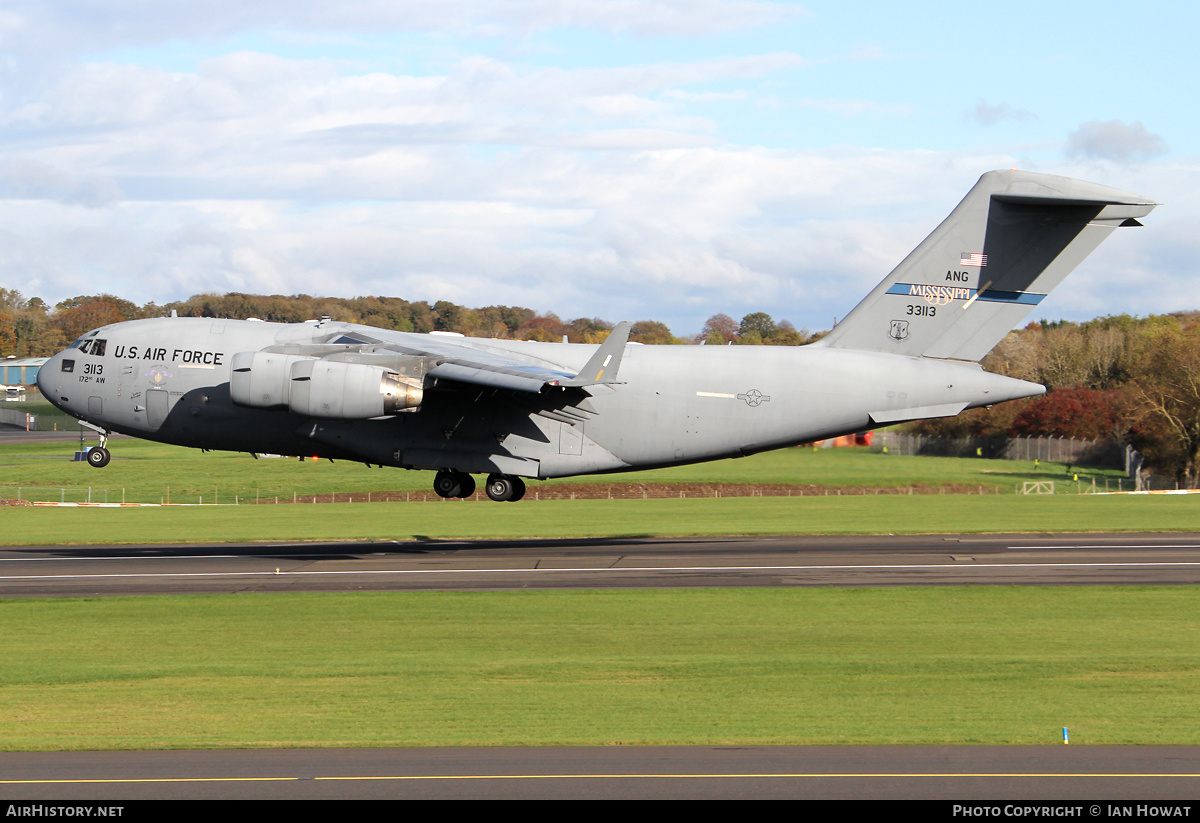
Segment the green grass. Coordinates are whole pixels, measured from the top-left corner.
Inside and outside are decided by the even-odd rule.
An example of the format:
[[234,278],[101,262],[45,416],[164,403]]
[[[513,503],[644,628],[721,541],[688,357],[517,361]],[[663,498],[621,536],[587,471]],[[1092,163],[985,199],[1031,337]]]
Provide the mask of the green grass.
[[[0,497],[22,495],[27,498],[78,501],[119,502],[203,502],[243,500],[292,500],[293,496],[397,491],[423,494],[430,492],[433,473],[375,468],[342,461],[301,461],[291,458],[256,460],[245,454],[221,452],[211,453],[135,440],[119,440],[112,442],[113,462],[102,471],[70,459],[78,443],[3,444],[0,450]],[[792,448],[742,458],[658,470],[575,478],[553,482],[602,483],[820,485],[834,490],[868,487],[903,488],[914,486],[983,489],[989,493],[1011,493],[1026,480],[1055,480],[1059,491],[1073,492],[1089,486],[1093,476],[1102,490],[1107,480],[1115,491],[1120,473],[1108,470],[1080,470],[1077,484],[1061,464],[1044,464],[1037,470],[1032,462],[886,455],[863,448],[822,449]],[[529,483],[532,498],[540,484],[536,481]]]
[[[839,743],[1054,743],[1067,725],[1075,743],[1200,743],[1193,719],[1200,708],[1200,595],[1194,587],[763,589],[470,593],[272,594],[0,601],[0,748],[15,750],[332,746]],[[1198,507],[1187,497],[837,494],[837,490],[888,485],[1010,486],[1051,472],[1012,462],[883,456],[863,450],[785,450],[746,459],[601,479],[602,482],[824,484],[833,491],[826,497],[475,502],[183,507],[127,509],[15,508],[2,511],[5,544],[44,544],[728,534],[1118,530],[1200,531]],[[117,441],[115,462],[102,472],[64,460],[72,444],[25,445],[0,451],[4,483],[56,487],[107,482],[110,494],[157,496],[169,485],[175,502],[193,493],[306,495],[427,487],[430,474],[198,452],[136,441]]]
[[[1069,495],[1029,496],[1011,494],[1017,484],[1029,479],[1055,479],[1059,489],[1078,490],[1092,475],[1064,483],[1063,468],[1012,461],[883,455],[864,449],[787,449],[735,460],[612,476],[575,478],[576,482],[623,484],[753,484],[824,487],[829,496],[703,498],[693,489],[687,499],[538,501],[539,482],[530,482],[526,500],[511,506],[485,500],[393,503],[362,509],[367,496],[392,489],[428,498],[432,473],[372,468],[345,462],[254,459],[246,455],[200,451],[124,439],[113,446],[117,458],[103,471],[66,459],[75,446],[69,443],[6,445],[0,451],[1,497],[98,502],[246,503],[279,499],[287,506],[218,506],[124,510],[15,508],[4,511],[4,541],[12,545],[46,544],[311,540],[642,535],[985,532],[994,531],[1200,531],[1200,510],[1186,498]],[[873,494],[873,489],[917,487],[985,490],[988,495]],[[294,506],[289,503],[329,494],[352,496],[358,502]],[[1099,474],[1098,489],[1107,477],[1115,489],[1114,473]]]
[[801,534],[942,533],[1112,531],[1200,531],[1200,507],[1188,496],[1131,496],[869,495],[839,497],[524,501],[514,504],[454,500],[425,503],[125,508],[13,508],[3,510],[3,542],[8,545],[211,542],[382,540],[473,538],[517,538]]
[[762,589],[476,593],[274,594],[1,601],[0,747],[12,750],[324,746],[933,743],[1050,744],[1069,726],[1073,744],[1200,743],[1200,591],[1193,587]]

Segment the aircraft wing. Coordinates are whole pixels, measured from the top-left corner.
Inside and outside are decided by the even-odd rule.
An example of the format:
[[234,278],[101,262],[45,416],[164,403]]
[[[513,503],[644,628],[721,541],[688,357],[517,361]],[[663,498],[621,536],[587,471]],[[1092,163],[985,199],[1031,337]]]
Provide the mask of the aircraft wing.
[[398,341],[386,341],[384,349],[405,355],[429,358],[435,363],[427,373],[435,377],[496,388],[510,389],[536,393],[546,385],[578,387],[616,382],[617,373],[632,324],[624,322],[617,325],[606,340],[578,373],[567,371],[547,361],[521,359],[506,351],[484,346],[464,338],[406,334]]

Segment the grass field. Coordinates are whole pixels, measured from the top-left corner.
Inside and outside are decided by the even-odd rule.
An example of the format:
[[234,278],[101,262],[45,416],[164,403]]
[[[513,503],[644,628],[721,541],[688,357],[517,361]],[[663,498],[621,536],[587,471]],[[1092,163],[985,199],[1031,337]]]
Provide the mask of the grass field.
[[1200,743],[1200,593],[1193,587],[762,589],[476,593],[277,594],[0,601],[4,632],[0,638],[0,747],[12,750],[151,748],[449,745],[956,743],[1056,744],[1065,725],[1074,744]]
[[[73,599],[0,599],[0,748],[16,750],[351,746],[925,743],[1056,743],[1067,725],[1074,744],[1200,743],[1200,593],[1193,587],[927,587],[448,593],[271,594]],[[148,508],[14,508],[1,510],[6,544],[440,539],[468,537],[1119,530],[1200,532],[1200,514],[1193,498],[1176,496],[849,493],[917,485],[1009,491],[1017,483],[1063,471],[1003,461],[895,457],[854,450],[789,450],[738,460],[611,478],[612,482],[825,484],[830,496],[601,500],[450,501],[377,504],[171,506]],[[117,441],[115,462],[101,472],[67,460],[72,444],[5,447],[0,453],[4,484],[57,488],[106,482],[107,495],[187,496],[313,495],[427,488],[430,474],[197,452],[135,441]]]
[[459,501],[429,503],[123,508],[12,508],[3,510],[3,542],[10,545],[288,541],[309,541],[715,535],[1129,531],[1200,531],[1200,508],[1193,496],[1073,495],[1034,497],[1006,495],[862,495],[836,497],[523,501],[517,504]]
[[[49,443],[5,447],[0,451],[1,497],[74,501],[208,504],[145,509],[10,508],[4,512],[4,541],[12,545],[101,543],[232,542],[271,540],[377,540],[451,538],[735,534],[1110,531],[1200,531],[1200,508],[1184,497],[1065,494],[1030,496],[1011,493],[1024,480],[1054,478],[1060,491],[1116,484],[1115,473],[1084,473],[1079,481],[1066,481],[1064,467],[1007,461],[884,455],[865,449],[787,449],[735,460],[575,481],[630,486],[652,482],[661,490],[675,484],[693,484],[687,499],[537,500],[540,484],[532,482],[526,499],[517,504],[496,504],[484,499],[441,501],[427,491],[432,473],[372,468],[344,462],[259,459],[240,454],[212,453],[125,439],[113,446],[118,457],[103,471],[65,459],[73,444]],[[698,497],[694,486],[720,483],[785,486],[810,493],[804,497]],[[987,494],[875,494],[881,490],[914,488],[982,491]],[[363,506],[388,489],[410,494],[413,502]],[[309,504],[332,495],[354,503]],[[277,500],[290,505],[215,505]],[[811,496],[816,484],[827,496]]]
[[[77,443],[4,444],[0,449],[0,496],[73,501],[178,503],[291,500],[318,495],[356,495],[364,501],[368,493],[395,491],[426,495],[430,493],[433,473],[368,467],[356,463],[286,459],[254,459],[246,454],[201,451],[134,440],[117,440],[112,445],[114,460],[102,471],[70,460]],[[651,471],[565,479],[554,483],[687,484],[816,485],[831,489],[941,487],[1010,494],[1027,480],[1054,480],[1058,492],[1089,490],[1094,477],[1097,489],[1117,489],[1120,472],[1097,469],[1068,469],[1060,464],[1044,464],[1016,461],[884,455],[865,448],[820,449],[790,448],[742,458]],[[528,497],[536,496],[540,483],[530,482]]]

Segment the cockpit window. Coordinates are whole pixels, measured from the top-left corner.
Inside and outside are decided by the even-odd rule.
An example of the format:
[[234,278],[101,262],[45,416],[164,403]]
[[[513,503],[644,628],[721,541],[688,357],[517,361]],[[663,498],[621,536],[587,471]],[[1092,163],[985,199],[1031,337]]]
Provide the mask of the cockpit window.
[[82,352],[91,354],[97,356],[104,356],[106,349],[106,339],[98,339],[76,341],[72,346],[77,348]]

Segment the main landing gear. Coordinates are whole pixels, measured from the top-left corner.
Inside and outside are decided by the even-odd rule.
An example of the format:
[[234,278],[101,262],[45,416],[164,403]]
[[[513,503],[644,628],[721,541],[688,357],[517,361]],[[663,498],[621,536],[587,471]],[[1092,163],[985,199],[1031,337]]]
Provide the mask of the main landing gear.
[[468,474],[455,471],[443,470],[436,473],[433,485],[435,493],[444,498],[465,498],[471,496],[476,491],[476,484],[473,478]]
[[[476,491],[476,483],[471,475],[459,471],[443,470],[436,473],[433,485],[435,493],[444,498],[468,498]],[[490,499],[500,502],[516,502],[524,496],[526,486],[520,478],[508,475],[492,474],[487,478],[486,493]]]
[[486,488],[486,493],[490,499],[500,502],[517,502],[524,496],[526,488],[524,482],[518,477],[509,475],[493,474],[488,477]]

